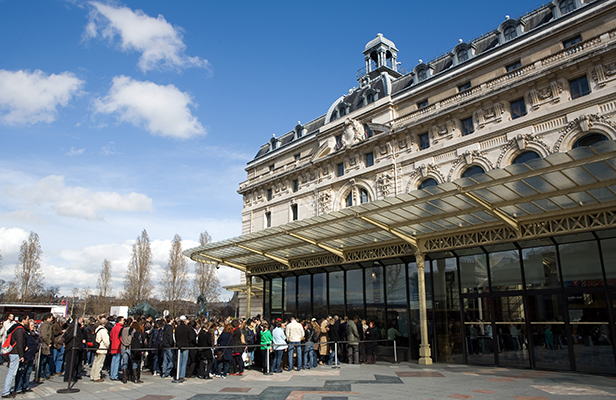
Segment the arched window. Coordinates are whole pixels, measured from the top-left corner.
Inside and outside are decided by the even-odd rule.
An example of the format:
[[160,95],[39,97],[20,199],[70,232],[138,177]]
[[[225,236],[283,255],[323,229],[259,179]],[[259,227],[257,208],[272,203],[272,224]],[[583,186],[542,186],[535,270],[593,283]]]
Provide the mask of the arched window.
[[462,178],[467,178],[477,174],[481,174],[486,172],[485,171],[481,166],[476,165],[472,165],[464,171],[461,175]]
[[525,151],[516,156],[513,161],[512,164],[521,164],[533,159],[540,158],[540,155],[533,151]]
[[351,207],[353,204],[353,196],[352,191],[350,191],[345,200],[345,203],[346,207]]
[[575,10],[575,0],[562,0],[559,4],[559,8],[562,15],[566,14],[574,10]]
[[421,182],[418,188],[420,190],[424,189],[428,187],[437,186],[438,182],[434,179],[432,178],[428,178]]
[[345,108],[344,106],[340,108],[340,113],[339,113],[341,117],[347,114],[346,110],[346,106]]
[[366,98],[367,104],[372,104],[370,103],[374,102],[374,95],[373,93],[369,93]]
[[332,113],[330,120],[332,121],[338,119],[338,114],[337,110],[334,110]]
[[363,188],[361,188],[360,191],[360,201],[363,205],[363,203],[367,203],[369,202],[369,198],[367,190]]
[[572,147],[575,148],[590,146],[595,144],[599,142],[608,140],[609,139],[605,136],[599,133],[591,133],[582,137],[575,142]]
[[419,82],[423,81],[427,79],[427,73],[426,69],[422,69],[418,71],[418,78]]
[[468,60],[468,51],[465,49],[460,49],[457,54],[458,62],[462,63]]
[[512,40],[513,39],[517,37],[517,33],[516,28],[515,26],[508,26],[504,31],[504,37],[506,41]]

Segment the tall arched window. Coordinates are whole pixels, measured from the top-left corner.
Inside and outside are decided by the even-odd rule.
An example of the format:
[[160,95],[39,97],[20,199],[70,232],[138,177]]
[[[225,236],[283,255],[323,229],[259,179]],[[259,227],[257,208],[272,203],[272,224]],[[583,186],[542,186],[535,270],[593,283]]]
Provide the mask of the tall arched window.
[[460,49],[457,54],[458,62],[462,63],[468,60],[468,51],[465,49]]
[[360,203],[367,203],[369,202],[369,198],[367,190],[363,188],[361,188],[360,191]]
[[338,119],[338,114],[337,110],[334,110],[332,113],[330,120],[332,121]]
[[486,172],[485,171],[481,166],[476,165],[472,165],[464,171],[461,175],[462,178],[467,178],[477,174],[481,174]]
[[373,93],[369,93],[366,98],[367,104],[372,104],[370,103],[374,102],[374,95]]
[[582,137],[575,142],[572,147],[574,148],[590,146],[595,144],[599,142],[609,140],[605,135],[598,133],[590,133]]
[[513,39],[517,37],[517,33],[516,28],[515,26],[508,26],[504,31],[504,37],[506,41],[512,40]]
[[562,15],[566,14],[574,10],[575,10],[575,0],[562,0],[559,4],[559,8]]
[[346,207],[351,207],[353,204],[353,196],[352,191],[350,191],[345,200],[345,203]]
[[525,151],[516,156],[513,161],[512,164],[520,164],[525,163],[533,159],[540,158],[540,155],[533,151]]
[[418,188],[420,190],[424,189],[428,187],[437,186],[438,182],[434,179],[432,178],[428,178],[421,182]]

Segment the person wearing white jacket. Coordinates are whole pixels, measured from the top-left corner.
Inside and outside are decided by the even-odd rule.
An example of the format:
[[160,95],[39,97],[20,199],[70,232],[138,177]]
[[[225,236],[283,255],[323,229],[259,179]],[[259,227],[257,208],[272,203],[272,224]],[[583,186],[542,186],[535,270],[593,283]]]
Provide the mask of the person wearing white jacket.
[[101,372],[109,347],[110,349],[110,339],[109,334],[105,326],[107,322],[106,318],[101,318],[97,327],[95,331],[95,340],[98,344],[98,348],[94,359],[93,366],[91,372],[91,380],[95,382],[101,382],[105,380],[101,377]]
[[291,317],[290,321],[287,325],[285,331],[286,336],[289,344],[288,351],[288,370],[291,371],[293,370],[293,354],[295,349],[297,353],[297,371],[300,371],[302,368],[302,347],[301,342],[303,339],[305,334],[304,329],[300,323],[296,321],[295,317]]

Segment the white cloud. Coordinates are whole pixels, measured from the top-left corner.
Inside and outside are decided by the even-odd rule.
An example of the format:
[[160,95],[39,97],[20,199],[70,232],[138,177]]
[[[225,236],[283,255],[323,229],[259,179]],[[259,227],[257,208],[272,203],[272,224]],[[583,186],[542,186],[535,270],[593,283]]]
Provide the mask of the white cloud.
[[135,51],[140,52],[141,56],[138,65],[140,69],[144,72],[154,69],[173,69],[180,70],[184,68],[193,67],[207,68],[209,63],[197,57],[190,57],[185,54],[186,46],[183,41],[180,28],[174,27],[161,15],[156,18],[150,17],[140,10],[134,11],[127,7],[115,7],[97,2],[89,2],[93,6],[89,15],[89,21],[86,26],[84,36],[88,38],[94,38],[98,36],[112,41],[116,36],[120,36],[120,47],[124,52]]
[[24,230],[20,228],[10,228],[0,227],[0,250],[4,258],[8,254],[16,254],[19,252],[22,242],[28,238],[29,233]]
[[153,210],[152,199],[143,194],[133,192],[126,195],[122,195],[116,192],[94,192],[81,187],[66,187],[63,176],[51,175],[42,179],[33,185],[25,186],[14,186],[8,185],[4,187],[5,196],[17,198],[21,202],[37,205],[50,205],[58,215],[85,219],[89,220],[102,219],[100,213],[104,211],[149,211]]
[[115,146],[115,142],[109,142],[109,143],[101,148],[100,153],[103,155],[107,156],[117,154],[121,154],[116,150]]
[[84,153],[85,149],[86,148],[80,149],[76,149],[73,147],[71,147],[70,151],[64,154],[70,156],[80,155]]
[[74,95],[78,93],[85,83],[70,72],[47,75],[39,70],[32,72],[22,70],[14,71],[0,70],[0,120],[8,124],[31,124],[41,122],[51,123],[55,120],[58,106],[65,107]]
[[112,86],[107,97],[99,98],[94,101],[94,108],[97,113],[108,114],[115,114],[119,121],[131,123],[136,126],[142,126],[150,133],[182,139],[186,139],[195,135],[206,134],[205,130],[197,118],[192,115],[188,106],[193,104],[189,95],[179,90],[173,85],[160,85],[147,81],[137,81],[125,76],[118,76],[113,78]]

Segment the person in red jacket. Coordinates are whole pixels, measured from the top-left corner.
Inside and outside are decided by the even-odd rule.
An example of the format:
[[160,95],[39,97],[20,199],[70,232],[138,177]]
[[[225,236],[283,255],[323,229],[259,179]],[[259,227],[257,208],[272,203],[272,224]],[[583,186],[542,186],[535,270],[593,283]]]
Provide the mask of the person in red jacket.
[[24,362],[24,356],[26,339],[25,336],[26,335],[24,327],[21,323],[15,323],[8,329],[7,336],[11,335],[11,342],[13,348],[9,354],[9,368],[6,377],[4,387],[2,393],[2,398],[13,397],[16,395],[11,392],[12,383],[17,373],[20,362]]
[[110,372],[110,379],[113,381],[118,380],[119,366],[120,368],[121,352],[120,347],[121,343],[120,332],[123,327],[124,318],[120,316],[121,317],[117,317],[116,323],[112,329],[110,333],[111,346],[110,351],[112,358]]

